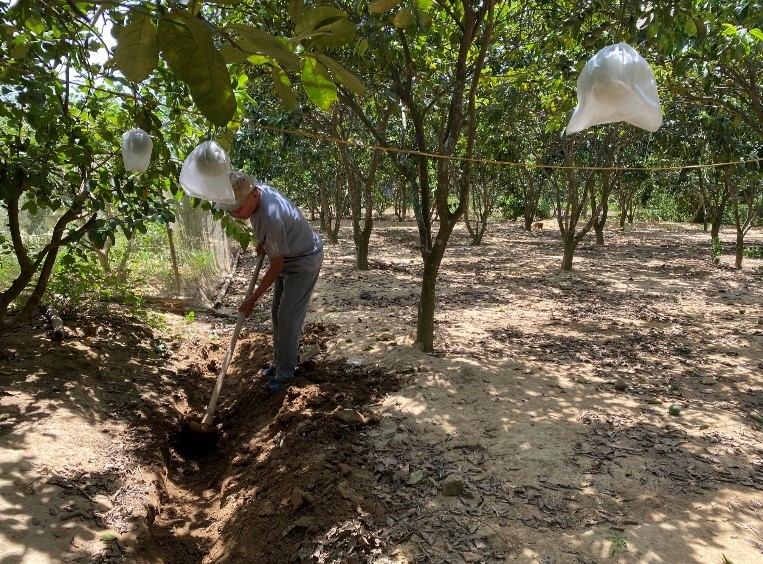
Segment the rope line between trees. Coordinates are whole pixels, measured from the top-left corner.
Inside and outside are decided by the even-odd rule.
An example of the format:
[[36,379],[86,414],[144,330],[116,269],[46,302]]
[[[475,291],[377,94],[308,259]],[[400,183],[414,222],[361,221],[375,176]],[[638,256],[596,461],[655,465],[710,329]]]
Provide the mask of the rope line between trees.
[[621,171],[628,172],[642,171],[653,172],[680,171],[686,169],[719,168],[730,166],[736,166],[763,161],[763,157],[716,163],[669,165],[650,167],[604,166],[573,166],[546,164],[525,163],[473,157],[463,157],[424,152],[410,149],[404,149],[347,140],[307,131],[283,128],[250,122],[251,126],[259,129],[310,138],[319,141],[325,141],[360,148],[371,149],[430,158],[506,166],[517,168],[567,170]]
[[[405,155],[419,156],[427,158],[503,166],[530,169],[576,170],[636,172],[672,172],[693,169],[719,168],[763,162],[763,157],[716,163],[708,163],[667,165],[647,167],[613,166],[593,166],[541,164],[508,161],[475,157],[465,157],[433,153],[366,143],[337,138],[322,134],[298,129],[283,128],[254,122],[246,122],[252,127],[263,130],[308,138],[314,140],[346,145],[351,147],[376,150]],[[84,84],[73,81],[69,81],[72,85],[91,89],[130,100],[134,100],[138,97],[132,93],[122,92],[105,88],[90,84]],[[32,71],[15,66],[0,60],[0,66],[18,72],[30,73],[52,79],[49,75]],[[154,100],[154,104],[167,108],[173,108],[169,104]],[[201,116],[198,112],[188,111],[190,113]]]

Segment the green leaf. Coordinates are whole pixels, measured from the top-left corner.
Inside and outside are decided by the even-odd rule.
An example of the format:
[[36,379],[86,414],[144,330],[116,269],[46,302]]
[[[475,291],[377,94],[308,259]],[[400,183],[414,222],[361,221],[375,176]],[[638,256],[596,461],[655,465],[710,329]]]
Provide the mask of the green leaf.
[[110,36],[114,39],[118,40],[120,35],[124,28],[124,26],[118,22],[114,22],[114,23],[111,28],[110,32]]
[[248,59],[250,55],[246,50],[243,50],[239,44],[235,45],[229,43],[222,46],[219,51],[225,62],[227,65],[238,63]]
[[341,19],[329,25],[317,29],[313,39],[313,44],[320,47],[327,48],[339,47],[351,43],[356,34],[356,26],[347,19]]
[[106,243],[106,234],[98,229],[96,226],[88,231],[88,238],[93,245],[97,249],[103,249]]
[[361,57],[363,57],[367,51],[370,46],[368,39],[363,38],[358,41],[355,48],[356,54]]
[[370,13],[375,14],[380,14],[391,10],[395,8],[400,4],[402,0],[377,0],[370,3],[368,7]]
[[110,531],[105,531],[100,534],[100,540],[103,541],[114,541],[118,540],[118,535]]
[[311,33],[317,29],[335,22],[340,19],[347,17],[347,13],[340,9],[328,6],[322,6],[315,8],[309,9],[303,12],[302,16],[295,25],[295,36],[300,36]]
[[301,61],[285,44],[282,40],[258,28],[244,24],[234,24],[227,28],[234,31],[242,38],[235,43],[245,52],[249,55],[255,53],[265,55],[278,62],[279,65],[290,70],[299,70]]
[[687,18],[687,19],[684,25],[684,29],[685,33],[691,37],[697,36],[697,27],[695,21],[691,18]]
[[[272,64],[272,59],[266,56],[262,55],[258,55],[250,55],[247,59],[251,64],[255,65],[259,65]],[[277,64],[272,66],[278,66]]]
[[29,44],[20,44],[14,46],[10,53],[10,57],[17,59],[21,59],[25,58],[28,53],[30,48]]
[[24,21],[24,26],[35,35],[41,35],[47,30],[47,26],[43,22],[36,18],[32,17],[27,17]]
[[295,26],[295,34],[291,41],[297,42],[306,39],[312,38],[316,43],[326,47],[335,47],[349,43],[355,36],[355,26],[347,18],[346,12],[330,6],[322,6],[305,11]]
[[159,48],[157,31],[150,19],[147,15],[134,13],[128,23],[120,34],[115,51],[114,61],[116,66],[128,80],[135,82],[143,82],[157,66],[159,56]]
[[412,25],[416,22],[416,17],[411,7],[405,9],[398,12],[394,17],[392,21],[393,25],[399,29],[403,29],[408,27]]
[[294,93],[290,82],[285,72],[279,67],[274,66],[272,70],[273,76],[274,88],[286,109],[293,110],[297,108],[297,99]]
[[432,17],[429,13],[422,10],[418,8],[415,8],[414,11],[416,18],[417,23],[420,28],[424,29],[428,29],[432,22]]
[[662,51],[666,51],[672,46],[670,38],[664,34],[657,37],[657,44],[658,48]]
[[418,483],[422,480],[423,476],[423,471],[421,470],[416,470],[410,474],[408,479],[406,483],[408,484],[406,485],[414,485]]
[[163,57],[177,77],[188,85],[192,98],[205,118],[214,124],[220,126],[226,125],[236,112],[236,103],[229,73],[222,56],[215,48],[211,34],[207,26],[203,21],[185,14],[169,14],[162,17],[159,24],[159,43]]
[[30,215],[34,216],[38,214],[38,207],[35,201],[30,199],[23,204],[21,209],[27,211]]
[[182,81],[188,83],[192,82],[197,75],[195,56],[198,52],[208,53],[215,50],[211,33],[206,23],[199,19],[184,13],[165,14],[159,21],[159,45],[162,56],[176,76]]
[[759,41],[763,41],[763,31],[760,31],[762,30],[758,28],[754,28],[749,31],[749,34]]
[[707,34],[706,22],[702,18],[695,16],[692,17],[697,30],[697,38],[700,40],[704,40]]
[[310,52],[304,55],[317,59],[327,67],[336,82],[344,86],[357,95],[362,96],[366,94],[366,89],[362,82],[335,60],[328,56],[322,54]]
[[233,117],[237,109],[237,105],[227,69],[220,57],[220,64],[210,69],[210,73],[204,75],[204,80],[189,85],[191,95],[203,116],[217,126],[226,126]]
[[722,34],[725,35],[736,35],[737,33],[737,28],[733,25],[728,23],[724,23],[723,25],[722,23]]
[[336,87],[330,78],[326,69],[320,62],[313,58],[307,57],[305,60],[301,77],[303,87],[309,99],[322,110],[327,111],[337,99],[337,92]]

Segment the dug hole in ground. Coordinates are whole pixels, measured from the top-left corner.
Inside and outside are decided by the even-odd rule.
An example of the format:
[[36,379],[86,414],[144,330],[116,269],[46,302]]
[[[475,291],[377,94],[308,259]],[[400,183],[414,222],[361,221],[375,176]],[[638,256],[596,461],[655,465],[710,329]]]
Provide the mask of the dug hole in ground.
[[[269,359],[269,299],[264,300],[244,327],[218,404],[219,442],[211,450],[196,452],[177,435],[183,415],[204,414],[254,261],[247,254],[218,313],[199,311],[191,323],[182,312],[136,317],[116,306],[100,315],[65,319],[66,338],[53,342],[42,318],[0,337],[0,561],[11,563],[85,562],[196,563],[376,562],[713,563],[751,564],[763,561],[763,358],[763,260],[746,258],[742,271],[732,269],[734,231],[723,230],[724,253],[720,267],[711,266],[709,235],[694,227],[642,224],[626,232],[608,231],[604,248],[585,241],[576,253],[573,272],[562,273],[559,236],[551,230],[524,232],[515,222],[492,225],[482,246],[470,246],[465,229],[455,231],[440,272],[434,355],[424,354],[413,345],[421,269],[416,228],[412,222],[378,222],[371,243],[372,269],[355,272],[351,229],[343,228],[339,245],[329,245],[305,330],[303,363],[289,392],[268,395],[259,372]],[[759,229],[746,236],[748,245],[763,245]]]

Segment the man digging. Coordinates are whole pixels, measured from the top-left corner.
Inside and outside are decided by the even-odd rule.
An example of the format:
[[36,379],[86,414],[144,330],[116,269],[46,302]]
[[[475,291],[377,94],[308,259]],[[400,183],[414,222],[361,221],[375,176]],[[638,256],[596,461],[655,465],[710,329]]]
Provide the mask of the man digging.
[[232,172],[229,176],[235,199],[231,204],[216,204],[217,208],[229,211],[236,218],[250,221],[259,242],[256,249],[258,256],[265,254],[269,260],[269,268],[249,298],[240,303],[238,311],[246,317],[250,316],[257,301],[274,284],[272,308],[273,342],[273,364],[262,372],[268,379],[265,385],[268,390],[277,391],[287,387],[293,381],[298,358],[299,342],[310,299],[318,278],[323,259],[323,245],[319,236],[311,227],[299,208],[288,198],[270,186],[255,182],[243,172]]

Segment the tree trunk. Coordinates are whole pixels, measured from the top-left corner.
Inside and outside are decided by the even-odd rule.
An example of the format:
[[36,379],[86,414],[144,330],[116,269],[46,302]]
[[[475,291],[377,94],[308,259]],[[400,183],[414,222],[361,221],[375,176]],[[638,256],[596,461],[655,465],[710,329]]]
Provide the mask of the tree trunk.
[[442,225],[432,250],[424,262],[424,269],[422,280],[417,325],[416,342],[420,344],[425,352],[433,351],[434,335],[434,318],[436,307],[436,287],[439,268],[445,249],[445,242],[441,237],[443,233]]
[[[7,289],[0,293],[0,334],[25,321],[40,305],[53,269],[59,249],[81,238],[95,222],[98,214],[94,215],[76,229],[70,231],[64,235],[68,225],[80,216],[87,193],[83,189],[74,201],[71,207],[63,213],[56,223],[50,241],[36,256],[34,260],[30,259],[21,240],[18,221],[18,199],[10,199],[7,204],[9,222],[14,249],[20,268],[20,273]],[[13,317],[7,319],[8,310],[13,301],[18,298],[31,282],[36,274],[37,278],[31,293],[22,307]]]
[[596,246],[604,246],[604,230],[603,223],[596,220],[593,220],[593,227],[594,227]]
[[576,246],[575,237],[571,235],[568,235],[563,238],[563,256],[561,264],[561,270],[566,271],[571,271],[573,267],[573,263],[575,248]]
[[166,229],[168,238],[171,260],[174,277],[176,295],[181,295],[181,282],[176,251],[175,247],[172,227],[168,224]]
[[628,193],[627,189],[624,189],[622,185],[622,181],[620,181],[617,186],[616,195],[619,206],[618,225],[620,230],[623,231],[625,227],[626,219],[628,211]]
[[599,207],[592,210],[592,220],[595,233],[596,245],[599,246],[604,246],[605,242],[604,237],[604,231],[608,217],[608,202],[611,191],[611,181],[605,176],[608,176],[608,172],[603,172],[602,185],[602,200]]
[[[590,223],[593,228],[595,233],[596,245],[600,246],[604,246],[604,230],[608,214],[608,202],[611,195],[612,189],[616,181],[617,172],[610,170],[602,170],[600,174],[601,184],[601,190],[598,194],[593,184],[590,193],[590,204],[591,216]],[[606,136],[603,149],[604,153],[601,166],[610,167],[614,164],[619,148],[617,141],[618,126],[611,126]]]
[[532,224],[536,219],[541,193],[539,186],[541,182],[536,180],[535,171],[525,169],[522,171],[525,179],[524,202],[524,229],[528,232],[532,230]]
[[[735,265],[737,269],[742,269],[744,238],[755,223],[761,210],[760,202],[761,192],[763,188],[763,182],[760,177],[747,174],[742,180],[737,189],[732,192],[734,219],[737,233],[736,244],[736,256]],[[740,196],[742,196],[746,212],[743,218],[740,203]]]
[[628,201],[628,205],[627,222],[632,226],[634,221],[635,205],[634,201],[635,199],[635,189],[630,195]]
[[[332,179],[324,179],[321,183],[321,230],[325,233],[327,241],[332,244],[338,244],[338,235],[341,224],[341,219],[344,212],[344,196],[340,189],[339,175],[338,174]],[[328,182],[334,183],[333,200],[333,208],[332,210],[331,193],[325,187]]]
[[320,218],[320,230],[323,232],[328,233],[329,229],[329,216],[330,214],[328,200],[325,187],[325,182],[321,181],[319,184],[320,200],[320,210],[319,214]]
[[407,219],[408,211],[408,192],[407,188],[408,184],[405,180],[394,188],[393,198],[394,202],[394,214],[398,221],[402,221]]
[[433,349],[434,337],[434,317],[436,306],[436,292],[437,268],[433,268],[431,264],[425,263],[421,287],[420,300],[418,310],[416,341],[421,346],[423,351],[430,351]]
[[736,237],[735,260],[735,269],[741,269],[743,262],[743,250],[744,234],[741,229],[737,229]]
[[135,237],[134,232],[130,237],[127,242],[126,248],[123,254],[117,269],[116,273],[118,278],[121,282],[125,282],[127,277],[127,265],[133,249]]
[[706,187],[705,182],[705,178],[703,173],[700,168],[698,175],[700,194],[702,214],[703,231],[706,233],[708,230],[709,225],[708,220],[709,213],[708,210],[708,196]]
[[[404,159],[395,154],[388,153],[394,165],[411,188],[412,203],[417,224],[422,260],[424,265],[416,337],[425,352],[432,352],[433,342],[435,302],[435,290],[438,270],[453,228],[463,215],[469,196],[471,181],[471,160],[474,154],[477,127],[475,110],[477,90],[493,32],[495,0],[487,0],[476,4],[465,3],[462,11],[453,10],[447,12],[457,26],[460,34],[456,57],[452,64],[452,79],[439,100],[417,99],[418,80],[415,72],[417,53],[413,53],[408,43],[405,31],[397,31],[401,56],[400,61],[391,68],[391,90],[410,117],[414,130],[406,136],[418,153],[409,158]],[[447,157],[453,157],[458,151],[465,158],[458,184],[458,204],[454,211],[448,200],[452,192],[452,162]],[[391,147],[389,140],[380,134],[357,104],[350,100],[351,107],[384,147]],[[428,129],[432,121],[429,114],[439,108],[441,112],[436,135],[431,135]],[[434,214],[438,216],[439,228],[437,235],[433,237]],[[429,154],[434,152],[439,156],[433,165]],[[437,148],[432,152],[431,143],[436,136]],[[433,167],[437,185],[432,191]],[[479,53],[473,57],[474,45],[479,45]]]
[[717,218],[713,218],[710,226],[711,228],[710,232],[711,236],[711,240],[720,239],[719,235],[721,226],[721,219]]
[[[346,143],[338,143],[337,145],[349,192],[354,241],[356,250],[356,269],[361,270],[368,270],[369,245],[373,224],[373,187],[382,153],[377,150],[373,151],[366,174],[363,173],[351,153]],[[342,135],[340,131],[342,116],[341,108],[337,106],[332,117],[331,126],[332,134],[337,138],[344,138],[348,135]],[[379,112],[382,116],[378,134],[385,136],[388,120],[391,113],[391,105]]]
[[360,238],[361,240],[356,243],[355,264],[357,270],[364,271],[368,270],[369,266],[369,248],[370,232],[366,234],[361,234]]
[[112,239],[107,238],[104,244],[102,249],[97,248],[92,244],[92,250],[96,257],[104,273],[109,273],[111,269],[109,254],[112,247]]
[[470,244],[476,246],[480,245],[483,239],[487,226],[487,217],[490,211],[486,209],[478,210],[476,214],[477,219],[473,221],[469,212],[470,206],[467,207],[464,213],[464,221],[470,236]]
[[591,191],[595,189],[595,171],[582,172],[572,168],[574,160],[574,141],[568,139],[563,143],[564,163],[567,168],[560,173],[563,177],[560,181],[555,175],[551,177],[555,186],[555,212],[563,243],[564,253],[561,265],[562,270],[571,270],[575,248],[592,226],[592,219],[588,221],[578,234],[576,230],[585,209],[589,203]]
[[476,228],[472,234],[471,239],[471,244],[475,246],[481,245],[486,231],[486,223],[479,222],[476,227]]
[[333,224],[330,220],[327,235],[328,240],[332,244],[338,244],[338,236],[342,217],[344,213],[343,198],[341,192],[340,183],[338,175],[334,180],[334,201]]

